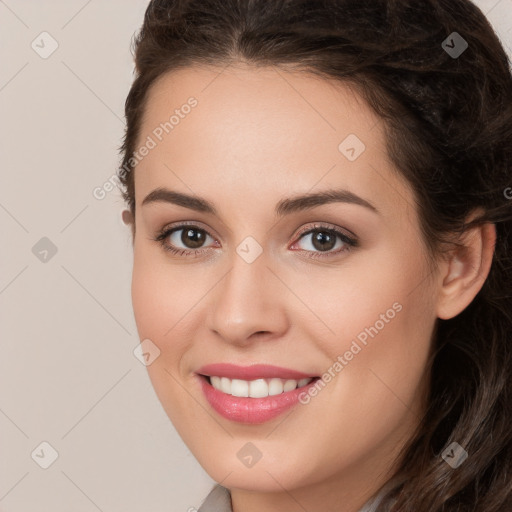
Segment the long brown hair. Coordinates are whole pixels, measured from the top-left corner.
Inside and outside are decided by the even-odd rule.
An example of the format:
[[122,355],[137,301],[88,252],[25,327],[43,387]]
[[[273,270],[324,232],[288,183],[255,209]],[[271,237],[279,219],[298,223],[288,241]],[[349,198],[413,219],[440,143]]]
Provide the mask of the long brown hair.
[[[439,251],[450,234],[460,234],[470,227],[488,222],[496,224],[497,238],[491,271],[480,292],[465,310],[450,320],[437,320],[430,374],[429,406],[422,423],[401,454],[398,483],[391,488],[377,510],[399,512],[512,512],[512,79],[509,59],[484,14],[468,0],[153,0],[148,4],[142,28],[134,39],[136,76],[125,102],[126,131],[121,148],[122,160],[118,172],[124,200],[135,218],[134,172],[136,164],[134,156],[149,88],[162,74],[191,65],[225,66],[243,61],[258,66],[275,66],[302,71],[346,83],[356,88],[387,125],[387,149],[393,162],[415,192],[423,237],[431,255]],[[468,452],[468,459],[454,470],[442,457],[443,450],[455,441]],[[484,213],[468,224],[468,215],[479,208]]]

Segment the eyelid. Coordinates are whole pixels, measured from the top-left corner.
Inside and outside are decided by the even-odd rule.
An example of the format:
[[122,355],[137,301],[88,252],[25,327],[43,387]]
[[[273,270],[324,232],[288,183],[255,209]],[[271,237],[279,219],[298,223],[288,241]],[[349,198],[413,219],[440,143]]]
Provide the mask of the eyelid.
[[160,230],[160,234],[171,231],[178,231],[182,228],[189,227],[196,227],[200,229],[206,233],[209,237],[216,239],[220,239],[216,235],[212,234],[210,228],[204,227],[206,226],[199,221],[181,221],[175,222],[167,225]]
[[299,237],[302,235],[311,231],[324,229],[325,230],[332,230],[338,232],[340,232],[349,238],[358,239],[357,235],[348,229],[339,227],[333,224],[321,222],[315,222],[312,226],[310,225],[300,229],[295,236]]

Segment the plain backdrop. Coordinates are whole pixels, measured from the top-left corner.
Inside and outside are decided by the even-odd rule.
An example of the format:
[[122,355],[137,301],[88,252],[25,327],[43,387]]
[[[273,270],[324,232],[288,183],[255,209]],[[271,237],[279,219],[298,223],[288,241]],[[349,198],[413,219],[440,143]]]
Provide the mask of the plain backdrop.
[[[130,40],[141,24],[148,0],[0,0],[0,160],[2,183],[0,190],[0,224],[2,231],[0,278],[1,345],[0,374],[0,510],[4,512],[136,512],[185,512],[198,507],[214,483],[184,445],[156,398],[145,367],[133,353],[139,342],[133,315],[130,295],[132,252],[129,231],[119,217],[124,206],[118,190],[109,191],[102,200],[92,194],[115,174],[119,159],[117,151],[124,131],[124,102],[134,75]],[[477,5],[485,12],[510,54],[512,46],[512,0],[478,0]]]

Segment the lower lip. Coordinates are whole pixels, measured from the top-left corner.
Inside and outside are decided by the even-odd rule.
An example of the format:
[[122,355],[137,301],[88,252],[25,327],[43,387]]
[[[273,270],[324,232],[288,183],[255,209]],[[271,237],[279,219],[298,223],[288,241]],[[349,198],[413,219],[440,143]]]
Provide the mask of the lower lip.
[[225,418],[229,420],[247,424],[257,424],[266,422],[280,415],[299,403],[299,397],[303,392],[307,392],[309,387],[315,384],[318,378],[314,378],[308,385],[277,395],[261,398],[239,397],[224,393],[214,388],[204,376],[197,375],[200,380],[201,387],[206,398],[209,403],[215,411]]

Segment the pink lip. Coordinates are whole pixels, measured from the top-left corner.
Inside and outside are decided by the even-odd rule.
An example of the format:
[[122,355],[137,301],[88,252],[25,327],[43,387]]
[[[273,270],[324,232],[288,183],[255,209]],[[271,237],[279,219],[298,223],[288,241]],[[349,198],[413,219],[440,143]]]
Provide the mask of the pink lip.
[[227,377],[231,379],[252,380],[263,378],[275,378],[299,380],[305,378],[316,377],[317,375],[311,374],[307,374],[294,370],[271,365],[257,364],[245,367],[227,363],[217,363],[204,366],[197,370],[197,373],[201,375]]
[[[226,419],[246,424],[259,424],[270,420],[278,416],[299,403],[299,396],[303,393],[307,393],[309,387],[315,385],[318,379],[314,379],[307,385],[278,395],[270,396],[263,398],[239,397],[233,396],[222,392],[214,388],[208,381],[207,377],[197,375],[203,392],[208,402],[215,411]],[[204,371],[204,367],[200,370]]]

